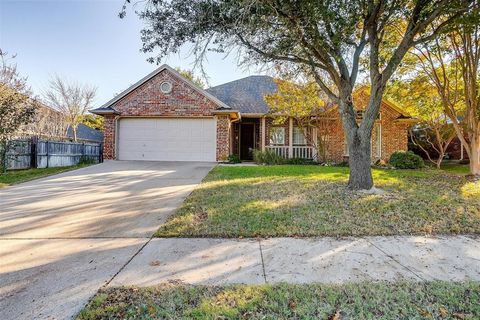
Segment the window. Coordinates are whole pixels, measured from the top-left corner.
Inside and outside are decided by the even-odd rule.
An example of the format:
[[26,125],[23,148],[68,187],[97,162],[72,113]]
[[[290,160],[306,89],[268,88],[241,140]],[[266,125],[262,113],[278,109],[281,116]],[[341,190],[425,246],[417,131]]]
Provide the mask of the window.
[[269,141],[270,145],[284,145],[285,141],[285,128],[281,127],[271,127],[269,133]]
[[172,83],[168,81],[165,81],[160,84],[160,89],[162,93],[167,94],[171,92],[172,90]]
[[306,145],[306,141],[303,129],[299,127],[294,127],[293,130],[293,145]]

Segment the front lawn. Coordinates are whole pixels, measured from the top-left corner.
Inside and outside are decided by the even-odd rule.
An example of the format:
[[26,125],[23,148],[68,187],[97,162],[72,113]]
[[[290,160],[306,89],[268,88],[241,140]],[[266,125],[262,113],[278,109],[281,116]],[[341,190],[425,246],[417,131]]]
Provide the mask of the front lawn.
[[74,166],[62,167],[44,168],[40,168],[21,170],[17,170],[9,171],[5,174],[0,174],[0,188],[6,187],[12,185],[28,181],[63,172],[85,167],[87,165],[78,165]]
[[110,319],[327,319],[480,319],[480,283],[474,283],[422,282],[405,283],[368,283],[337,285],[290,285],[286,284],[249,286],[241,285],[218,287],[165,285],[160,287],[146,288],[117,288],[101,290],[78,316],[78,320]]
[[441,169],[452,173],[464,174],[468,174],[469,172],[469,165],[467,164],[459,164],[455,162],[452,162],[446,161],[441,165]]
[[346,188],[349,168],[313,166],[289,166],[219,167],[213,169],[198,188],[192,193],[174,215],[155,234],[160,237],[243,237],[312,236],[346,236],[423,234],[480,233],[480,183],[468,181],[465,175],[435,169],[415,170],[373,170],[376,186],[386,191],[383,195],[352,192]]

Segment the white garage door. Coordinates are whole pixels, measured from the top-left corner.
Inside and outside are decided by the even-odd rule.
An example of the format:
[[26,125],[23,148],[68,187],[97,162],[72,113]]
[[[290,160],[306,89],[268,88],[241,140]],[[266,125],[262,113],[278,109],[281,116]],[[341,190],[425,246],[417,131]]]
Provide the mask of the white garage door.
[[120,160],[145,160],[168,161],[216,161],[216,123],[215,119],[190,119],[168,118],[127,118],[119,120],[118,155]]

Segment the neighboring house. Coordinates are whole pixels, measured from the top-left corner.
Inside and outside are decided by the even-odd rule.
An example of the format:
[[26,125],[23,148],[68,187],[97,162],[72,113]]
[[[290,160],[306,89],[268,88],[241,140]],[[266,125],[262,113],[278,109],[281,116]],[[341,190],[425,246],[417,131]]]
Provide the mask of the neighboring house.
[[[33,120],[31,123],[23,127],[19,133],[22,137],[31,136],[35,136],[42,139],[65,140],[73,140],[73,131],[69,125],[66,122],[63,115],[59,111],[55,110],[48,106],[41,104],[37,111]],[[100,143],[104,141],[103,132],[89,127],[83,124],[79,124],[77,131],[77,140],[81,142],[87,142]]]
[[[276,85],[272,78],[267,76],[253,76],[231,82],[205,90],[199,88],[167,65],[163,65],[99,108],[90,112],[104,116],[104,159],[135,160],[193,161],[218,161],[225,160],[229,154],[238,154],[243,161],[251,159],[251,150],[255,148],[263,150],[270,149],[285,157],[297,157],[312,158],[316,157],[314,148],[308,144],[303,135],[303,130],[297,128],[294,120],[290,119],[283,124],[277,125],[268,113],[268,107],[263,99],[264,95],[275,92]],[[407,150],[408,128],[414,120],[391,102],[383,101],[380,116],[376,124],[372,139],[372,157],[387,160],[395,150]],[[327,137],[327,160],[336,162],[343,161],[348,155],[345,139],[338,112],[334,109],[325,133]],[[356,105],[365,106],[368,99],[368,89],[361,89],[355,93]],[[314,129],[309,134],[317,134]]]
[[[103,132],[99,130],[94,129],[82,123],[78,125],[77,130],[77,141],[82,142],[84,142],[103,143],[104,137]],[[67,129],[66,137],[71,140],[73,141],[74,137],[72,128],[69,126]]]

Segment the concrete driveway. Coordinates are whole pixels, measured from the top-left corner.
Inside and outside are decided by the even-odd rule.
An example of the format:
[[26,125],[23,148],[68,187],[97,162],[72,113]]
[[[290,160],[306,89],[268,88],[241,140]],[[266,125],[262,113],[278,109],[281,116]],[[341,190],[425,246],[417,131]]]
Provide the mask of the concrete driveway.
[[64,319],[73,317],[100,286],[108,282],[146,244],[152,234],[167,218],[213,167],[213,163],[109,161],[101,164],[37,180],[0,190],[0,307],[2,319]]

